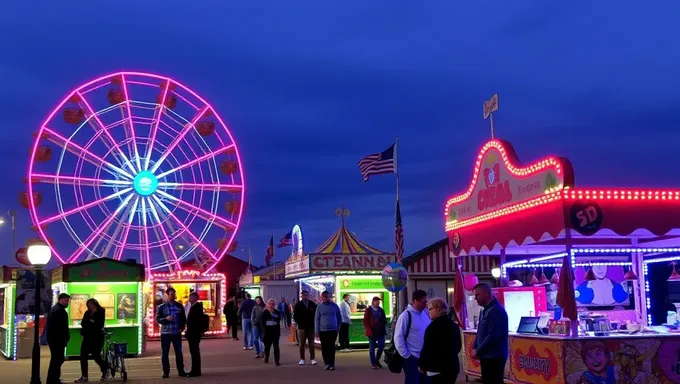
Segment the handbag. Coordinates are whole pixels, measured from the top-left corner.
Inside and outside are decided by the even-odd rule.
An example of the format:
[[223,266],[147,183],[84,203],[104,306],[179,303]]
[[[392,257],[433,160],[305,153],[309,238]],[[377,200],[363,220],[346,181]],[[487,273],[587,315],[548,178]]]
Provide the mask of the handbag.
[[[384,361],[387,365],[390,372],[398,374],[402,372],[403,364],[403,357],[399,353],[395,345],[393,336],[392,340],[389,347],[385,349],[384,354]],[[408,316],[407,325],[407,329],[404,335],[404,340],[406,341],[410,332],[412,319],[412,316],[410,312],[406,311]]]

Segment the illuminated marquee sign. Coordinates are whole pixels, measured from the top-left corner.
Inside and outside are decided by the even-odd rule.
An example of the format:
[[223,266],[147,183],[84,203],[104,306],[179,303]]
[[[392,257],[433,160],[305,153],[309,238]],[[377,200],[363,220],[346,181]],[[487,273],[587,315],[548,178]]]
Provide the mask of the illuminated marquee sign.
[[557,157],[550,157],[524,168],[517,167],[514,151],[510,145],[498,140],[492,140],[483,147],[474,168],[472,183],[466,193],[450,198],[445,207],[447,231],[463,225],[468,220],[501,209],[528,202],[563,189],[565,185],[565,160]]
[[318,255],[311,255],[311,269],[314,271],[357,271],[382,270],[386,265],[395,260],[394,255],[331,255],[322,254]]

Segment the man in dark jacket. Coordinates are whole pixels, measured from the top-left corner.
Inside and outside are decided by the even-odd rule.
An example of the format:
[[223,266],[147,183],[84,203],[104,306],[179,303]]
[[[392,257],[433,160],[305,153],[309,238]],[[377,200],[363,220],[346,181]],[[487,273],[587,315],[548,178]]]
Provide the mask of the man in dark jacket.
[[58,297],[58,301],[51,309],[47,317],[46,326],[47,341],[50,351],[51,356],[46,380],[46,384],[57,384],[61,383],[60,377],[61,375],[61,368],[65,360],[65,349],[68,343],[70,337],[68,315],[66,311],[70,301],[70,296],[65,293],[61,293]]
[[472,356],[480,361],[481,369],[481,375],[484,383],[493,384],[497,384],[504,383],[504,373],[508,355],[508,317],[506,311],[493,295],[490,286],[484,283],[479,283],[473,289],[477,304],[483,307],[473,347]]
[[240,316],[242,325],[243,341],[244,345],[243,350],[252,350],[254,343],[254,337],[252,323],[251,319],[252,311],[255,305],[255,301],[252,299],[250,294],[246,292],[245,299],[241,303],[238,308],[237,315]]
[[166,290],[167,297],[167,301],[158,307],[156,316],[156,320],[161,326],[161,339],[163,378],[168,378],[170,370],[169,359],[169,355],[170,345],[172,345],[175,353],[177,370],[180,377],[185,377],[186,375],[183,362],[181,334],[186,325],[186,314],[184,308],[180,303],[176,301],[176,290],[171,287]]
[[229,301],[225,304],[223,311],[226,319],[227,325],[231,332],[232,340],[239,340],[237,332],[238,327],[237,325],[238,321],[237,308],[236,297],[232,296]]
[[207,315],[204,312],[203,304],[198,301],[198,292],[192,292],[189,296],[189,302],[191,306],[187,318],[187,327],[185,336],[188,341],[192,364],[191,369],[187,376],[190,377],[197,377],[201,376],[201,367],[200,344],[201,339],[205,331],[206,320]]
[[308,299],[308,291],[301,291],[301,300],[295,305],[293,313],[294,320],[297,325],[298,331],[298,337],[300,344],[299,348],[300,356],[299,365],[305,365],[305,342],[306,340],[309,346],[310,363],[313,365],[317,365],[315,358],[315,349],[314,340],[315,330],[314,326],[315,322],[315,316],[317,305],[312,301]]

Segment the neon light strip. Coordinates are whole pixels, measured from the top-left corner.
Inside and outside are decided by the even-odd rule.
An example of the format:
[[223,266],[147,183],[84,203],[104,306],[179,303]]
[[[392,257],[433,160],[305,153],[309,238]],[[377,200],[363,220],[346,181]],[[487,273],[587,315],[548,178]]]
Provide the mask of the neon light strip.
[[133,154],[137,168],[135,169],[142,169],[138,150],[136,140],[134,124],[132,120],[133,116],[131,110],[130,100],[125,77],[125,73],[120,75],[121,81],[121,86],[125,100],[127,110],[132,142],[132,146],[134,150],[134,154]]

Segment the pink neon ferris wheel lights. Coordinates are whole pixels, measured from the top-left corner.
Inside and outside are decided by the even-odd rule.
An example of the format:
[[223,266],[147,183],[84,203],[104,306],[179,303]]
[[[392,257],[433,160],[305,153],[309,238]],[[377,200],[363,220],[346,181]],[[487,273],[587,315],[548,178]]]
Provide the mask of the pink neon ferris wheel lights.
[[35,136],[32,153],[49,145],[52,154],[48,162],[31,157],[26,179],[29,197],[39,195],[42,199],[29,199],[29,210],[36,229],[42,238],[73,239],[69,244],[50,244],[57,261],[70,263],[94,257],[109,257],[119,260],[133,258],[147,265],[150,271],[167,268],[180,271],[184,262],[193,259],[200,260],[206,273],[211,271],[230,247],[239,228],[244,207],[245,181],[237,144],[228,128],[212,106],[192,90],[172,79],[154,74],[138,72],[120,72],[103,76],[80,86],[65,97],[51,112]]

